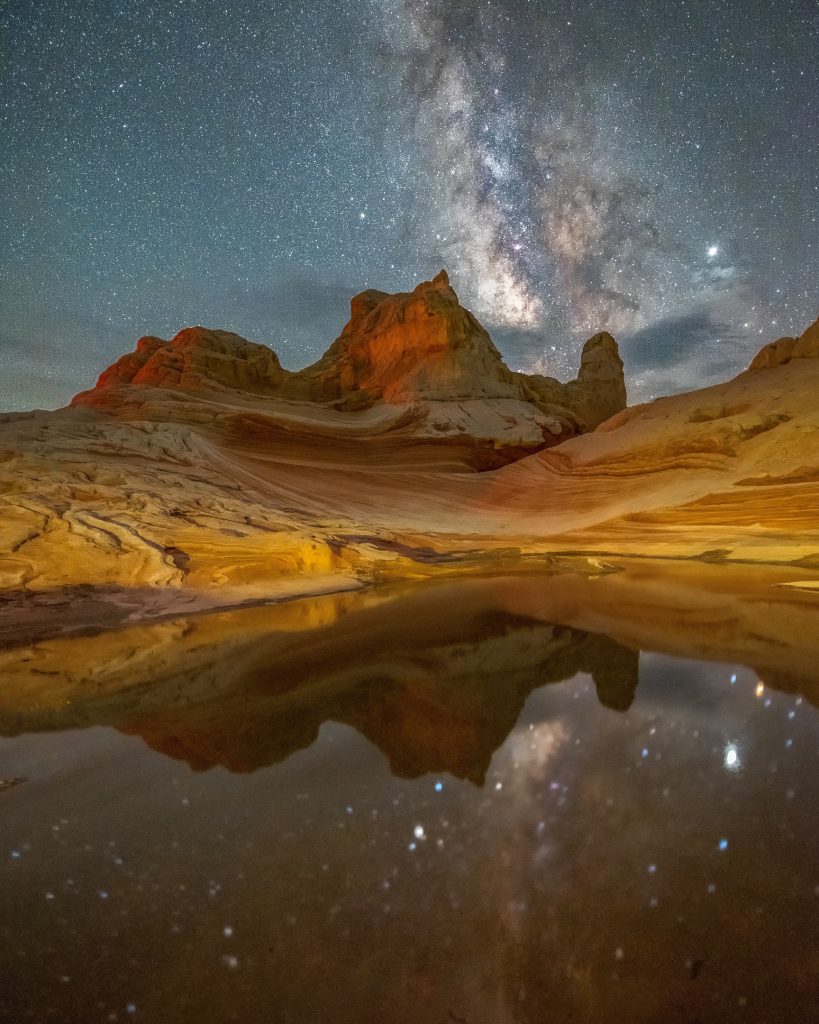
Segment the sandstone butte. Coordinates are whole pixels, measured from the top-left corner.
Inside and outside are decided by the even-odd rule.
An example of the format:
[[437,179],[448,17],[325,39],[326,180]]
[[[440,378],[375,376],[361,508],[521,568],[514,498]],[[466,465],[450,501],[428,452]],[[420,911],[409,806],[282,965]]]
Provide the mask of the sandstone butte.
[[272,350],[226,332],[193,326],[168,341],[146,336],[65,409],[0,416],[0,590],[5,595],[103,595],[166,611],[359,587],[372,581],[416,578],[503,564],[532,555],[555,558],[575,555],[601,564],[608,557],[695,559],[707,562],[785,563],[810,575],[819,562],[819,320],[798,338],[783,338],[762,349],[746,371],[727,383],[627,408],[623,368],[614,338],[603,332],[586,342],[577,379],[568,383],[511,371],[476,318],[462,307],[444,272],[408,293],[363,292],[352,299],[350,320],[322,358],[299,373],[285,370]]

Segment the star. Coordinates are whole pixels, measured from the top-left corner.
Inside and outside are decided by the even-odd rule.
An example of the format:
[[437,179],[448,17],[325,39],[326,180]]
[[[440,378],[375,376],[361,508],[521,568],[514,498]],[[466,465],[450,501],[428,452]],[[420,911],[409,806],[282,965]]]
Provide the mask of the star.
[[[121,4],[96,4],[86,17],[62,0],[0,5],[5,61],[0,158],[8,183],[0,208],[0,409],[62,406],[146,332],[168,337],[187,324],[207,322],[276,348],[292,370],[321,356],[346,320],[348,299],[366,284],[388,291],[407,290],[445,265],[461,301],[482,321],[509,364],[564,379],[575,376],[582,344],[595,331],[611,330],[621,345],[632,399],[718,382],[747,365],[765,333],[799,334],[815,317],[814,115],[803,102],[817,91],[818,23],[766,4],[749,20],[739,0],[726,0],[711,22],[676,17],[674,5],[657,8],[654,46],[624,5],[592,0],[580,10],[509,0],[499,5],[465,4],[451,12],[422,0],[392,0],[375,8],[347,2],[341,18],[331,0],[245,0],[227,20],[220,6],[189,0],[183,5],[144,0],[132,27]],[[713,59],[714,39],[732,38],[732,58]],[[717,342],[716,323],[731,327],[731,352]],[[742,265],[724,266],[727,251],[743,253]],[[780,145],[776,126],[789,126],[789,146]],[[707,115],[730,108],[729,120]]]

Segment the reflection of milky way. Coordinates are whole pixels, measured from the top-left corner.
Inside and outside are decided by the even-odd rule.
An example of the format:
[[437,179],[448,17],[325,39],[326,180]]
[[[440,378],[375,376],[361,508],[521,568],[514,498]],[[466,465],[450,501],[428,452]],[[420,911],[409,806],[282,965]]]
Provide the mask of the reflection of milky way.
[[[312,745],[268,769],[238,775],[218,770],[196,773],[109,729],[84,729],[52,735],[27,734],[0,744],[0,778],[20,773],[30,780],[3,795],[1,957],[13,965],[15,984],[0,986],[2,1020],[92,1020],[133,1019],[194,1024],[231,1020],[396,1024],[566,1022],[593,1024],[814,1021],[816,1001],[816,780],[819,711],[800,697],[769,688],[748,668],[644,654],[635,702],[624,714],[600,705],[588,675],[534,690],[480,785],[437,772],[409,779],[392,776],[382,754],[353,728],[328,721]],[[725,762],[726,737],[737,748],[739,767]],[[243,713],[252,719],[259,707],[242,698]]]

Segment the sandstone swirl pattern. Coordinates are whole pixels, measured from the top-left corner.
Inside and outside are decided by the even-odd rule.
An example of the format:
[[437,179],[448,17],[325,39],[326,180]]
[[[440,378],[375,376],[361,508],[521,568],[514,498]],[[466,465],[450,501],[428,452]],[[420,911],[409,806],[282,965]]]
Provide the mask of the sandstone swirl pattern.
[[7,414],[0,421],[0,582],[6,600],[74,601],[92,591],[168,609],[353,587],[376,579],[422,576],[518,555],[579,552],[590,558],[623,555],[819,564],[819,324],[764,349],[745,373],[722,385],[627,409],[622,364],[614,340],[604,332],[588,341],[575,382],[511,372],[477,319],[462,307],[444,272],[408,293],[363,292],[352,300],[350,321],[322,359],[296,374],[283,368],[272,350],[226,332],[188,327],[169,342],[149,336],[102,374],[97,386],[54,413]]

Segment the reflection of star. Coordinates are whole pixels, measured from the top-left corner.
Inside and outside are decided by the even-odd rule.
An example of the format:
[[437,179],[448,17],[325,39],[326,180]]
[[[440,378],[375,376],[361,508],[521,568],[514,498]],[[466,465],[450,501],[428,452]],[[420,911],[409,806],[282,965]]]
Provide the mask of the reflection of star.
[[707,254],[709,258],[714,258],[719,252],[719,247],[716,245],[710,245],[707,250]]

